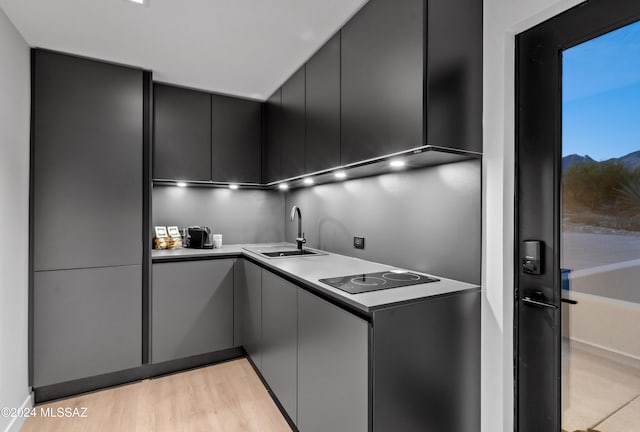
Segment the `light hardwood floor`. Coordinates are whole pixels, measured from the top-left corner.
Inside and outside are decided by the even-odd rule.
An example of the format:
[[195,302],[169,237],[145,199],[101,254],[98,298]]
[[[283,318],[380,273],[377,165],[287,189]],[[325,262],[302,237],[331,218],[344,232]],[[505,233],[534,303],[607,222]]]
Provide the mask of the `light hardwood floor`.
[[103,431],[203,432],[252,431],[269,432],[292,431],[246,358],[212,366],[97,392],[36,407],[37,411],[41,408],[87,408],[87,418],[28,418],[21,432],[80,432]]

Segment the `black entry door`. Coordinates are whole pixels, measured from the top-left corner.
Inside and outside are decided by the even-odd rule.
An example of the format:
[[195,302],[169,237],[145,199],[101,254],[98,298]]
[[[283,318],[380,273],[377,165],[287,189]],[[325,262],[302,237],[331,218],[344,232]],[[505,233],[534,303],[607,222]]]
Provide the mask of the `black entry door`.
[[[565,277],[563,287],[562,252],[563,226],[561,217],[563,210],[562,182],[564,173],[563,168],[563,54],[571,48],[640,20],[640,0],[593,0],[584,3],[517,36],[516,45],[516,158],[515,297],[515,333],[516,427],[519,432],[560,432],[563,428],[563,363],[566,338],[566,323],[576,301],[568,292],[569,279]],[[623,306],[628,298],[615,298],[609,303]],[[590,212],[597,218],[606,206],[602,205]],[[594,160],[584,166],[605,166]],[[586,354],[600,356],[599,347]],[[598,345],[581,342],[581,348]],[[585,223],[597,225],[598,221]]]

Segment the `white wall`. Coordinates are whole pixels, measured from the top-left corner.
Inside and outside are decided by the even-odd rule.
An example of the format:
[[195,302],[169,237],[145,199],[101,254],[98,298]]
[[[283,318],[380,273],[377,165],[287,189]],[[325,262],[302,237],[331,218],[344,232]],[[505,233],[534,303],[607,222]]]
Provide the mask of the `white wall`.
[[513,315],[513,258],[514,132],[514,81],[515,35],[581,2],[581,0],[484,0],[484,130],[483,134],[484,150],[483,183],[484,187],[483,206],[483,277],[484,297],[483,305],[482,410],[482,432],[513,431],[513,363],[512,359]]
[[[29,402],[28,373],[28,234],[30,95],[30,59],[29,46],[0,9],[0,229],[2,233],[2,245],[0,249],[0,407],[18,407]],[[12,419],[0,416],[0,431],[18,429],[20,421],[12,423]]]

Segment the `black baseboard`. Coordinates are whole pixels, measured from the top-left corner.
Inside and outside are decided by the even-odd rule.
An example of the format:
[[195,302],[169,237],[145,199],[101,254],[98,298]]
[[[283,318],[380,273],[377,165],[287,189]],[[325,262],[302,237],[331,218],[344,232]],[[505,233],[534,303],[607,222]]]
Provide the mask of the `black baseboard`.
[[283,406],[280,402],[271,388],[251,358],[247,354],[246,358],[263,384],[267,390],[272,399],[287,422],[291,428],[293,432],[299,432],[296,424],[294,420],[290,418],[290,417]]
[[239,358],[245,357],[246,353],[243,347],[239,347],[155,364],[145,364],[138,367],[106,374],[34,388],[34,404],[39,404],[55,400],[62,399],[142,380],[161,376],[223,362]]

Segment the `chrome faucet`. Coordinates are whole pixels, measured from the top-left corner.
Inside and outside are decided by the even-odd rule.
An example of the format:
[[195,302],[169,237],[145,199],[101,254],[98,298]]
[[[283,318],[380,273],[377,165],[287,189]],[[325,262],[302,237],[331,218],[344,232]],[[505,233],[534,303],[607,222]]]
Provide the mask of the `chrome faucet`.
[[302,231],[302,216],[300,208],[297,206],[293,206],[291,212],[290,220],[293,222],[297,212],[298,218],[298,232],[296,240],[298,250],[302,251],[303,245],[307,242]]

